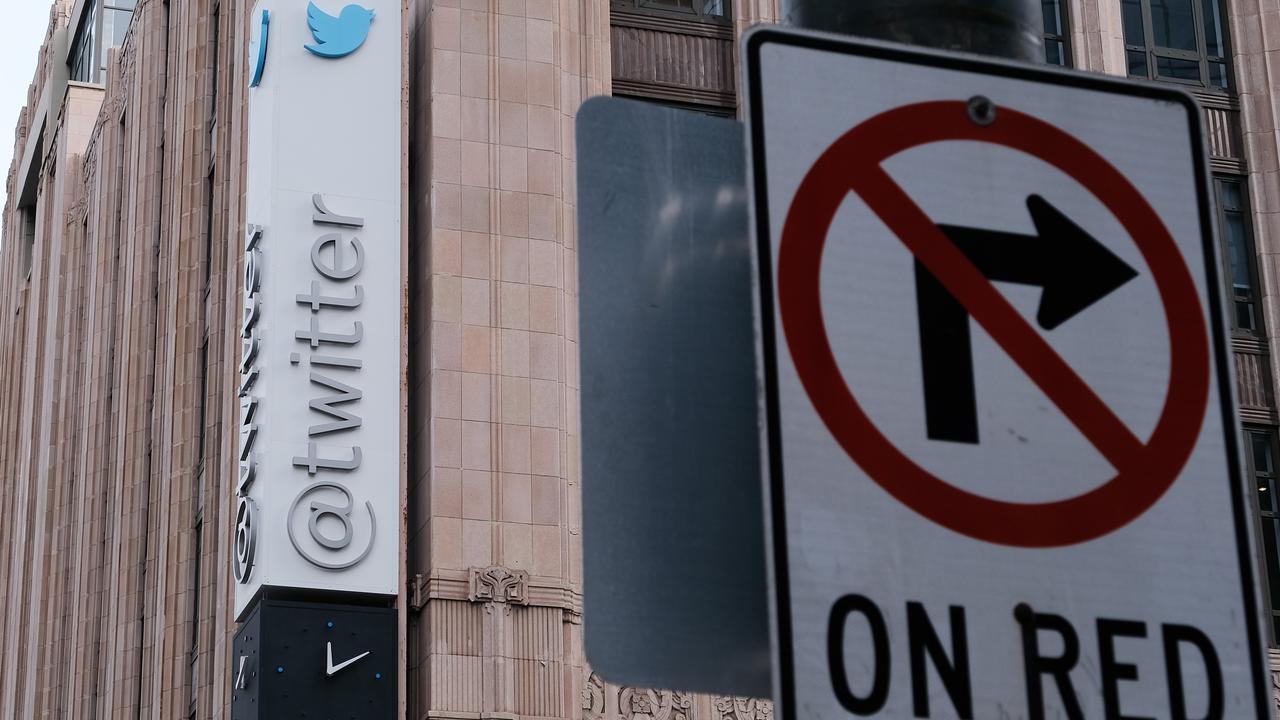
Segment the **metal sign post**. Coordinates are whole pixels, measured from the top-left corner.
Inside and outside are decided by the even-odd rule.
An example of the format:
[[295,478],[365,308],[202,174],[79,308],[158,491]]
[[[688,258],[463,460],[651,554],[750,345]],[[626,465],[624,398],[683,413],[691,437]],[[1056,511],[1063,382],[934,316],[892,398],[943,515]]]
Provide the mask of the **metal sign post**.
[[792,31],[760,29],[744,42],[766,388],[777,692],[784,718],[910,717],[1268,717],[1246,492],[1240,479],[1234,411],[1199,111],[1185,93],[1155,86]]

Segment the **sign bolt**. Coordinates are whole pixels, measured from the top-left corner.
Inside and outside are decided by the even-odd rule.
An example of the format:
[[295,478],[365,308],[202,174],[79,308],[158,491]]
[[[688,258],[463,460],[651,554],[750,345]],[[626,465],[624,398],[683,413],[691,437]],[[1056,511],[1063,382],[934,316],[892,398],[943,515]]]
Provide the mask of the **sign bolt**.
[[980,94],[969,99],[967,106],[968,117],[976,124],[980,126],[988,126],[994,123],[997,113],[996,106],[992,100]]

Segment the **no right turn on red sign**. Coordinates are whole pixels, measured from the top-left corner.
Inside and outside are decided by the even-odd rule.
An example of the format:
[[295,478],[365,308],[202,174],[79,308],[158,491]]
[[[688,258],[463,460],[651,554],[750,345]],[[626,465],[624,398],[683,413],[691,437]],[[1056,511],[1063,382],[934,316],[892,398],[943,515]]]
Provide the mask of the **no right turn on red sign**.
[[777,30],[761,30],[746,40],[750,131],[769,409],[770,491],[780,701],[783,717],[1267,718],[1248,496],[1242,482],[1198,109],[1184,93],[1099,78]]

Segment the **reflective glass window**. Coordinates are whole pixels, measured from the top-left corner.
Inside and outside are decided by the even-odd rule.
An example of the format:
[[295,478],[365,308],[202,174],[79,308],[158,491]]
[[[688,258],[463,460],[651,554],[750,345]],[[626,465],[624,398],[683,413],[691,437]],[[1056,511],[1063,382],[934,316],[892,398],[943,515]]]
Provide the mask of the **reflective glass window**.
[[1230,88],[1230,76],[1227,58],[1227,38],[1222,0],[1121,0],[1122,19],[1126,51],[1127,69],[1130,76],[1224,90]]

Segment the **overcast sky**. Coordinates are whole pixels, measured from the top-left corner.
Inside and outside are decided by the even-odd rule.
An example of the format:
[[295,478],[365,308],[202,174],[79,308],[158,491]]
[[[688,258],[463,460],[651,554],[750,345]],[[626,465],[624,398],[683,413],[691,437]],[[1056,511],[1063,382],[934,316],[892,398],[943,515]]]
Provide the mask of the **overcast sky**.
[[0,208],[6,200],[4,183],[11,161],[15,130],[19,113],[25,104],[28,88],[33,78],[38,53],[46,31],[52,2],[48,0],[0,0],[4,8],[4,18],[0,25]]

